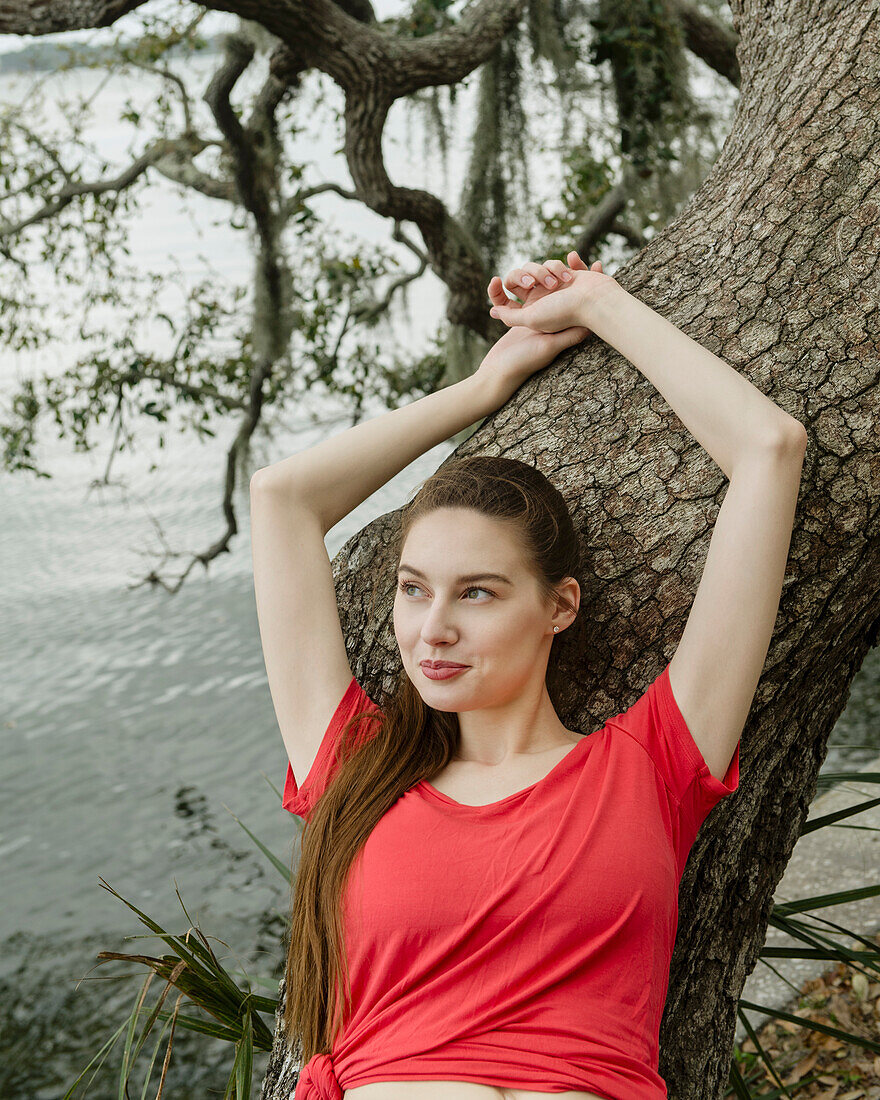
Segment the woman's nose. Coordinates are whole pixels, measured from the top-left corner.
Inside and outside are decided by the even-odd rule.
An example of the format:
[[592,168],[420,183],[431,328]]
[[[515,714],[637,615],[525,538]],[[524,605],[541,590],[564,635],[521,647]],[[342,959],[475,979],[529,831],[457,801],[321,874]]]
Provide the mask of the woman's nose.
[[443,610],[442,605],[435,604],[423,622],[421,633],[423,640],[428,644],[432,644],[455,640],[457,633],[448,611]]

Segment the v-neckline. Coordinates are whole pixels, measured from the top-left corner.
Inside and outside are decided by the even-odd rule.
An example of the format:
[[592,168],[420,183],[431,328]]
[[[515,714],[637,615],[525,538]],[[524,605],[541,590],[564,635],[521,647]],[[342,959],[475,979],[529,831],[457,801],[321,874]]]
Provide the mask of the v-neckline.
[[465,812],[478,813],[482,811],[491,811],[503,807],[529,793],[552,778],[563,769],[582,748],[584,742],[588,741],[589,735],[582,734],[579,741],[540,779],[522,789],[493,802],[475,805],[459,802],[435,787],[426,779],[420,781],[415,787],[421,788],[423,792],[446,805]]

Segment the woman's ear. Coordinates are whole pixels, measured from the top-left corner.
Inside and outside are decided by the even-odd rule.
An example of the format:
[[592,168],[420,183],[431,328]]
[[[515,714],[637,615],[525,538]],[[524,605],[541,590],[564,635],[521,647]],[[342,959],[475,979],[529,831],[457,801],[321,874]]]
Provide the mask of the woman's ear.
[[576,614],[579,610],[581,597],[579,582],[573,577],[566,577],[561,584],[557,587],[557,591],[568,599],[574,607]]

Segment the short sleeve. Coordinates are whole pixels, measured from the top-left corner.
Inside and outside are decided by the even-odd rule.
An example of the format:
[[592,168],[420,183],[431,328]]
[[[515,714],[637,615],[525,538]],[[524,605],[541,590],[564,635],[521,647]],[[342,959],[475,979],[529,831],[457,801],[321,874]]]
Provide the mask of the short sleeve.
[[680,805],[685,833],[693,839],[709,812],[721,800],[739,788],[739,740],[722,781],[713,775],[693,737],[672,693],[668,663],[639,699],[626,711],[612,719],[612,724],[621,726],[646,749],[670,792]]
[[[320,797],[325,791],[338,767],[336,752],[342,731],[349,719],[360,712],[378,716],[382,713],[353,676],[347,687],[330,720],[310,769],[300,785],[297,785],[289,759],[282,798],[282,808],[306,820]],[[377,729],[377,722],[362,720],[356,731],[356,744],[366,739]]]

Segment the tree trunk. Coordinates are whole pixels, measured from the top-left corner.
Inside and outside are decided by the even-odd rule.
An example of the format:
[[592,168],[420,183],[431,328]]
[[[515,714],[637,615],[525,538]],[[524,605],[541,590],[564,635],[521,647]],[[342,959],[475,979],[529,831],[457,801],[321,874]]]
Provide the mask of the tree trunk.
[[[741,791],[715,808],[692,849],[681,885],[679,927],[661,1033],[660,1070],[675,1100],[719,1097],[727,1081],[738,999],[763,945],[774,893],[803,826],[831,731],[847,700],[849,685],[880,630],[880,462],[877,443],[880,204],[880,18],[875,5],[844,0],[732,0],[742,96],[729,138],[711,172],[681,214],[615,276],[621,284],[735,367],[808,429],[809,441],[777,626],[741,743]],[[566,655],[571,687],[559,710],[565,724],[593,729],[631,703],[674,653],[695,593],[727,480],[638,370],[600,341],[593,337],[532,379],[457,449],[456,454],[501,453],[535,463],[567,496],[589,555],[593,581],[582,605],[601,630],[585,652]],[[382,516],[350,540],[334,560],[338,599],[352,667],[369,693],[376,695],[399,664],[390,620],[394,564],[388,551],[395,515]],[[139,0],[93,0],[87,4],[0,0],[0,30],[37,34],[112,23]],[[327,51],[350,30],[337,4],[228,1],[217,6],[263,24],[296,52],[302,26],[329,31],[315,46]],[[445,58],[425,42],[384,43],[407,57],[391,67],[365,50],[341,76],[388,82],[427,77],[436,83]],[[288,1100],[299,1069],[278,1027],[264,1086],[264,1100]],[[489,49],[519,11],[516,4],[477,3],[473,48]],[[475,280],[452,263],[463,251],[434,232],[435,257],[455,298]],[[368,609],[374,577],[379,588],[376,615]],[[347,135],[347,146],[357,162],[358,135]],[[357,129],[356,104],[349,104],[347,122]],[[407,216],[426,220],[412,201]]]
[[[681,215],[615,276],[620,283],[743,373],[776,403],[807,426],[809,443],[776,630],[741,742],[741,791],[715,808],[692,849],[681,885],[679,927],[661,1033],[660,1072],[676,1100],[719,1097],[726,1088],[740,994],[763,946],[774,894],[806,818],[830,732],[847,702],[849,685],[880,629],[880,459],[878,455],[878,245],[880,241],[880,16],[871,4],[733,0],[743,84],[733,128],[715,166]],[[457,449],[455,455],[502,454],[535,463],[567,497],[591,560],[594,586],[583,602],[600,629],[588,651],[568,656],[572,690],[559,710],[565,723],[590,729],[627,707],[671,658],[690,610],[727,480],[653,387],[615,350],[592,337],[531,380]],[[387,549],[396,513],[378,518],[350,540],[334,559],[338,599],[353,670],[371,695],[388,686],[399,661],[391,623],[394,563]],[[297,1072],[278,1033],[262,1096],[267,1100],[288,1098]],[[377,578],[377,613],[369,614],[372,578]]]

